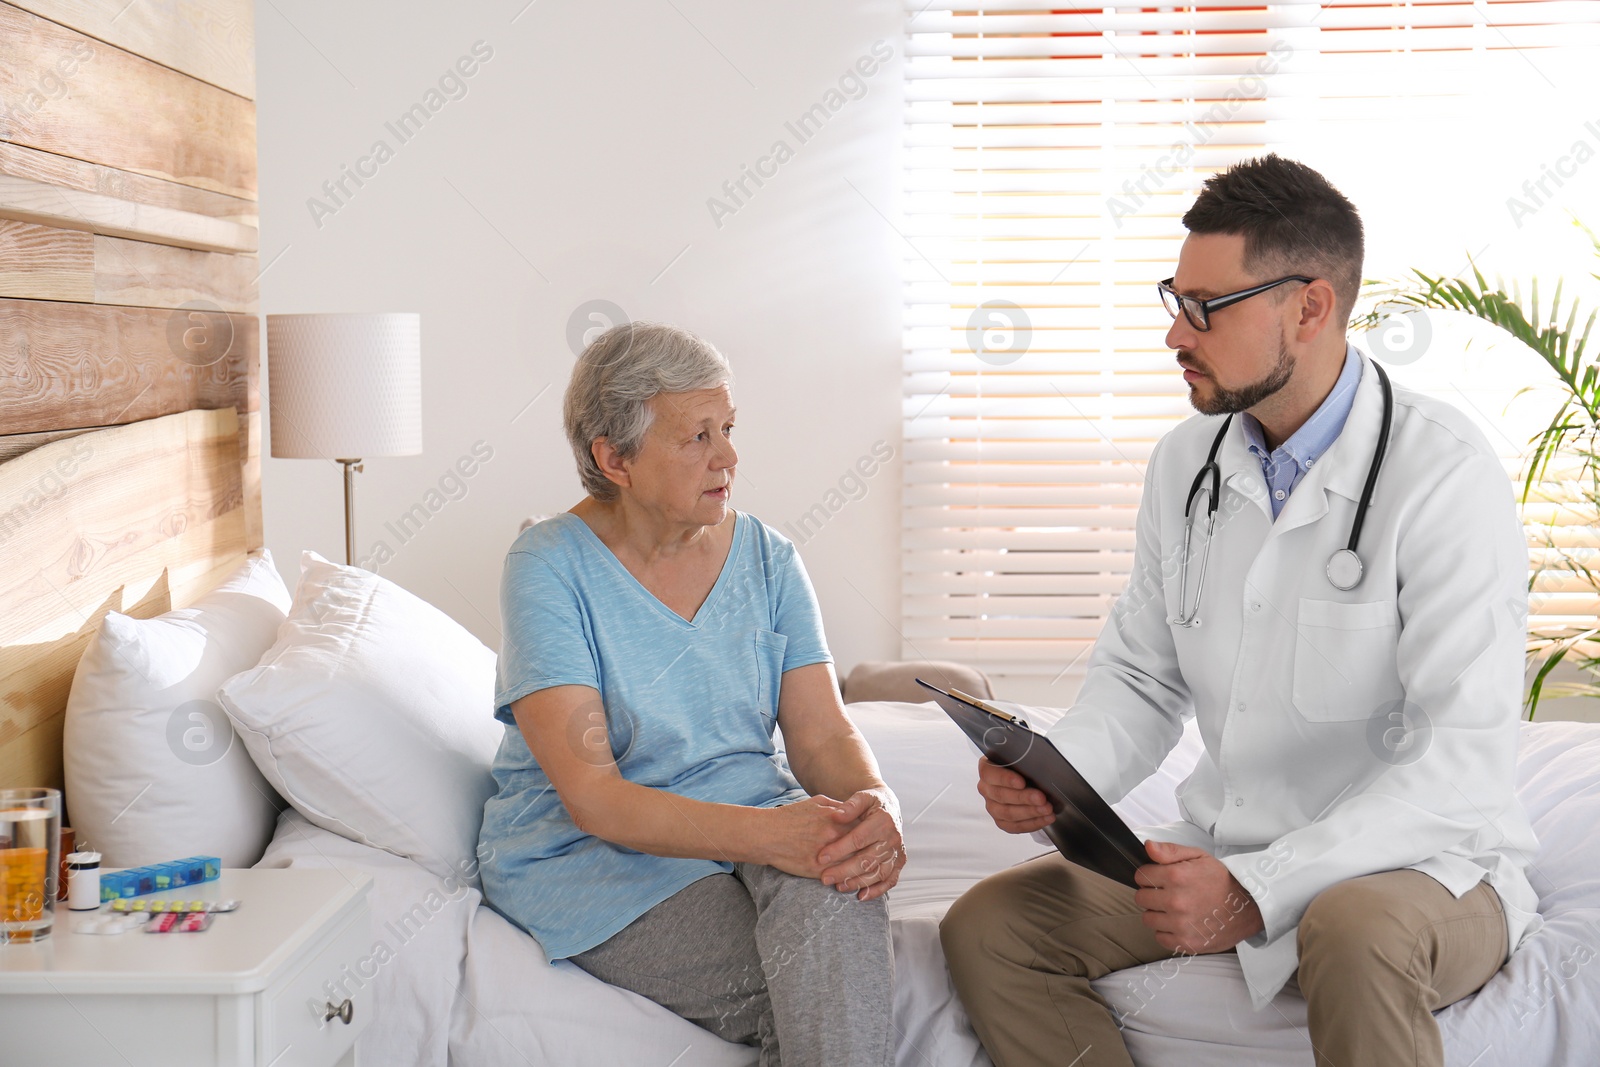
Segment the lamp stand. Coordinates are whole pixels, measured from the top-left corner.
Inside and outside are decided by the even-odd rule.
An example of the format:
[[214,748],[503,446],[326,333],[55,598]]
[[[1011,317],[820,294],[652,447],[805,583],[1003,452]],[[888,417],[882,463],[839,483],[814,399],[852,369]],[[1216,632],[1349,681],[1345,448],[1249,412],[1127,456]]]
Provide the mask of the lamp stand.
[[353,498],[354,488],[353,473],[365,470],[360,459],[337,459],[344,467],[345,531],[347,565],[354,566],[355,544],[354,507]]

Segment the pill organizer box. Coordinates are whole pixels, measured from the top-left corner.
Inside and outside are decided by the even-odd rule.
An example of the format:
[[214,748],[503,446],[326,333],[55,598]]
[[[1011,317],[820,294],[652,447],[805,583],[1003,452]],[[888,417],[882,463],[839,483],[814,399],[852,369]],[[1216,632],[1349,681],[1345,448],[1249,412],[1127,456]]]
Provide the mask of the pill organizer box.
[[118,899],[135,897],[217,880],[221,873],[221,858],[209,856],[196,856],[178,860],[113,871],[103,872],[101,878],[101,903]]

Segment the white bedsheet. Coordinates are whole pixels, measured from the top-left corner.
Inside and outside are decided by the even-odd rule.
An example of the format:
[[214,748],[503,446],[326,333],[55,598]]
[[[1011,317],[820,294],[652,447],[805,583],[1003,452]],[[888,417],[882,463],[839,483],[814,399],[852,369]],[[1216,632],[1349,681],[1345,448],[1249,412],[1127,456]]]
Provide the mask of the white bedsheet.
[[[282,814],[275,839],[258,866],[355,868],[373,875],[374,957],[388,956],[388,963],[370,968],[378,1023],[362,1034],[359,1051],[365,1063],[418,1067],[518,1065],[573,1067],[628,1064],[686,1067],[748,1067],[756,1062],[755,1049],[726,1043],[643,998],[600,982],[569,963],[547,964],[538,944],[485,905],[478,890],[457,888],[453,896],[443,881],[416,864],[324,831],[289,809]],[[950,986],[938,940],[936,915],[917,915],[893,920],[897,972],[895,1017],[902,1030],[900,1064],[962,1067],[989,1065]],[[430,915],[416,934],[417,920],[401,925],[401,916]]]
[[[478,890],[448,885],[414,863],[322,831],[289,809],[260,865],[355,868],[373,874],[375,960],[357,979],[373,982],[378,1021],[360,1039],[364,1062],[388,1065],[637,1065],[729,1067],[756,1063],[755,1050],[725,1043],[645,999],[599,982],[569,963],[547,964],[536,943],[481,903]],[[1439,1013],[1451,1067],[1587,1067],[1600,1062],[1600,966],[1592,966],[1600,907],[1600,726],[1556,723],[1524,725],[1518,787],[1542,844],[1532,877],[1547,923],[1483,990]],[[901,1034],[899,1067],[983,1067],[988,1064],[949,982],[938,940],[937,921],[957,894],[983,874],[1042,852],[1036,841],[1000,834],[988,823],[967,772],[952,767],[949,745],[963,743],[932,705],[852,705],[904,807],[911,864],[890,899],[896,963],[895,1022]],[[1292,982],[1267,1010],[1254,1014],[1234,956],[1221,954],[1148,965],[1106,976],[1095,987],[1121,1016],[1128,1046],[1139,1067],[1311,1067],[1304,1006]],[[1135,829],[1177,817],[1171,790],[1193,764],[1199,740],[1192,727],[1162,769],[1117,808]]]

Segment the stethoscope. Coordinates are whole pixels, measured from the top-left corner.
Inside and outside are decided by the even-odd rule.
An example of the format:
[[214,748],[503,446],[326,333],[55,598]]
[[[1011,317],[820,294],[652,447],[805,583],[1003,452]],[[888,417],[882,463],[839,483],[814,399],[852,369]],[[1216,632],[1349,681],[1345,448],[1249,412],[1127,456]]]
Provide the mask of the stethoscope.
[[[1231,413],[1213,441],[1205,464],[1196,475],[1186,500],[1184,545],[1180,568],[1180,600],[1178,617],[1169,620],[1171,624],[1186,627],[1199,625],[1198,610],[1202,595],[1220,490],[1220,469],[1216,456],[1231,424]],[[1373,362],[1381,384],[1384,403],[1383,421],[1362,494],[1355,513],[1347,546],[1331,555],[1326,566],[1326,575],[1331,585],[1343,591],[1354,589],[1360,582],[1363,574],[1363,564],[1356,550],[1359,537],[1388,442],[1393,405],[1392,390],[1388,376],[1380,364]],[[1208,518],[1194,605],[1187,615],[1182,608],[1187,586],[1187,569],[1196,510],[1192,506],[1196,492],[1200,490],[1209,473]]]

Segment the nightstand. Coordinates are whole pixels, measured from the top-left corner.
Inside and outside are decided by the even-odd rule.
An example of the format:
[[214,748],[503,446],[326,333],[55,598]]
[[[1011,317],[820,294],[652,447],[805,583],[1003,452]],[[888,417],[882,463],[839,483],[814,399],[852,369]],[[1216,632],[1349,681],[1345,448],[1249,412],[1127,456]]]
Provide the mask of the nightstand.
[[373,943],[367,897],[372,878],[363,872],[320,869],[226,869],[218,881],[139,899],[240,899],[238,911],[217,914],[208,930],[197,933],[146,934],[142,929],[114,936],[78,934],[73,929],[88,913],[59,908],[51,938],[39,944],[0,946],[0,1058],[7,1067],[114,1067],[120,1063],[172,1067],[354,1067],[354,1041],[372,1019],[372,983],[378,963],[369,958]]

